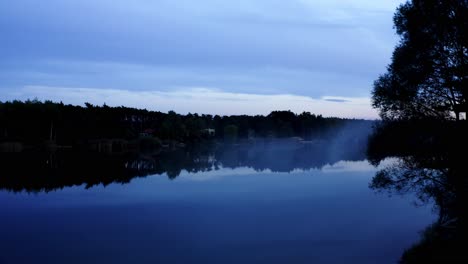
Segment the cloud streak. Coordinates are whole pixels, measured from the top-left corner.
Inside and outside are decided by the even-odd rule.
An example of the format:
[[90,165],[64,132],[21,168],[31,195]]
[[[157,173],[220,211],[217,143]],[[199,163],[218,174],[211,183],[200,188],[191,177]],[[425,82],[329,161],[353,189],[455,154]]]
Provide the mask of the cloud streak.
[[324,98],[325,101],[340,103],[343,103],[350,102],[349,100],[345,99],[329,98]]
[[167,66],[106,62],[80,61],[46,60],[27,64],[19,63],[13,63],[0,72],[0,84],[6,88],[13,88],[25,86],[32,83],[47,86],[70,87],[91,87],[108,88],[124,90],[154,90],[165,91],[175,89],[179,87],[216,87],[225,91],[245,93],[272,94],[283,93],[305,95],[313,97],[320,97],[330,93],[348,97],[359,97],[368,95],[368,87],[372,84],[367,78],[347,73],[340,73],[323,69],[315,71],[310,69],[277,67],[268,66],[260,67],[229,67],[219,68],[215,67],[173,66]]

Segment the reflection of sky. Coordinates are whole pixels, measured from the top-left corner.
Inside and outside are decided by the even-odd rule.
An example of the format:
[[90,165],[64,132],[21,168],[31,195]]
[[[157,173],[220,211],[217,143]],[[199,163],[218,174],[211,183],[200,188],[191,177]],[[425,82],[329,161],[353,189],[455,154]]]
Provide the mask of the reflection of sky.
[[[193,180],[197,181],[216,179],[216,178],[234,176],[232,177],[251,176],[252,174],[263,175],[269,175],[273,173],[270,169],[259,171],[254,170],[256,169],[245,167],[240,167],[233,169],[228,168],[224,168],[221,166],[219,170],[215,170],[207,171],[203,173],[191,173],[183,170],[176,180]],[[295,169],[288,173],[285,173],[285,175],[290,174],[295,174],[311,172],[316,172],[327,173],[332,172],[336,173],[341,172],[341,173],[352,172],[375,172],[377,169],[366,161],[340,161],[334,164],[329,164],[325,165],[322,169],[304,170],[300,169]]]
[[[288,173],[273,172],[269,169],[258,171],[248,167],[228,168],[221,167],[217,170],[213,169],[209,171],[194,173],[183,170],[177,178],[169,180],[166,174],[150,176],[143,178],[133,178],[130,184],[113,183],[107,186],[98,185],[86,190],[84,186],[68,187],[62,190],[45,193],[7,195],[3,194],[21,202],[31,200],[45,200],[41,205],[64,206],[87,204],[85,205],[115,203],[131,203],[145,201],[149,199],[178,199],[187,195],[200,196],[199,198],[206,198],[213,190],[214,194],[221,190],[231,192],[235,197],[237,191],[251,190],[253,195],[259,194],[264,191],[273,193],[277,191],[285,195],[295,195],[299,189],[305,188],[304,193],[309,193],[310,184],[319,187],[318,192],[326,192],[330,190],[320,185],[328,184],[330,188],[344,187],[340,182],[347,182],[352,186],[363,186],[367,191],[367,183],[378,169],[364,161],[340,161],[336,163],[326,165],[321,169],[313,169],[309,170],[295,169]],[[282,191],[281,188],[300,188],[292,193]],[[348,192],[347,188],[341,191]]]
[[[372,83],[385,69],[397,40],[392,27],[392,15],[401,0],[381,1],[359,0],[355,1],[281,0],[242,0],[229,2],[216,0],[188,1],[104,0],[97,1],[91,0],[72,1],[54,0],[42,1],[39,8],[35,0],[0,1],[0,28],[4,36],[0,51],[0,101],[17,96],[21,99],[41,97],[41,93],[23,88],[31,86],[46,90],[54,89],[57,93],[53,99],[71,103],[82,103],[86,101],[99,104],[106,103],[124,104],[127,93],[144,100],[144,91],[172,92],[177,91],[192,91],[195,86],[223,92],[230,96],[249,94],[260,96],[275,95],[302,96],[319,100],[332,96],[322,103],[332,109],[344,105],[353,116],[375,116],[368,107],[364,115],[346,102],[369,97]],[[172,108],[178,112],[213,111],[214,107],[206,110],[196,101],[186,105],[181,94],[177,93]],[[100,90],[113,90],[113,101],[99,93],[93,96],[76,94],[72,87],[85,87]],[[246,109],[252,112],[264,111],[272,104],[256,97],[257,108]],[[166,106],[159,106],[164,100],[159,100],[150,105],[152,109],[167,111]],[[336,110],[331,114],[342,114],[345,112]],[[18,89],[24,92],[18,96]]]
[[[0,257],[28,261],[28,257],[49,263],[70,262],[70,255],[78,255],[83,262],[95,261],[102,262],[123,263],[130,258],[141,258],[139,263],[151,263],[155,260],[176,263],[199,261],[206,263],[258,263],[254,257],[262,256],[266,263],[285,263],[292,260],[297,263],[343,263],[351,258],[358,263],[394,263],[403,250],[418,239],[418,232],[433,220],[429,207],[413,208],[410,197],[390,197],[376,194],[367,187],[376,170],[365,161],[355,162],[342,162],[325,166],[323,170],[294,171],[289,173],[256,172],[250,168],[222,169],[215,171],[195,173],[182,172],[176,179],[170,180],[164,175],[133,179],[129,184],[112,184],[106,187],[98,186],[85,191],[83,186],[65,189],[45,194],[16,194],[0,192],[0,202],[2,206],[0,232],[4,238],[0,245],[7,253]],[[15,247],[22,247],[21,252],[15,251]],[[40,250],[36,247],[37,243],[41,244]]]

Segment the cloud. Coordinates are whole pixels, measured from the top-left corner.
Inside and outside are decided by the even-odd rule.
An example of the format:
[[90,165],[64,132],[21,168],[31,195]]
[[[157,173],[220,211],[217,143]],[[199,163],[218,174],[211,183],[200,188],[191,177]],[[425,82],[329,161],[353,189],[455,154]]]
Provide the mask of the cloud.
[[98,105],[106,104],[110,106],[126,106],[166,112],[172,110],[183,114],[190,113],[229,115],[239,115],[243,114],[254,115],[259,114],[266,115],[275,110],[290,110],[297,113],[305,111],[326,116],[374,119],[378,117],[375,110],[371,108],[369,98],[339,98],[346,102],[339,104],[323,99],[316,99],[311,97],[289,94],[270,94],[236,93],[211,88],[199,87],[188,87],[170,91],[143,91],[108,89],[92,88],[59,87],[39,86],[26,86],[16,90],[8,92],[2,96],[6,100],[20,99],[24,100],[36,98],[42,100],[62,101],[69,104],[83,105],[85,101]]
[[[364,75],[368,78],[375,78],[389,61],[395,41],[392,26],[392,8],[378,15],[373,15],[356,8],[348,1],[333,1],[329,4],[319,1],[242,0],[230,3],[217,0],[193,1],[154,1],[138,0],[132,1],[86,0],[70,2],[54,0],[46,1],[41,8],[32,8],[37,2],[30,0],[18,0],[0,5],[0,25],[8,39],[0,51],[3,60],[22,60],[53,59],[69,60],[110,61],[115,63],[142,64],[157,66],[196,67],[214,67],[223,68],[227,66],[244,67],[281,67],[291,69],[305,69],[309,71],[323,71],[347,74]],[[379,9],[380,4],[372,4],[368,1],[358,1],[369,10]],[[330,12],[339,14],[331,17]]]
[[[363,98],[369,95],[373,80],[384,71],[396,41],[392,26],[392,14],[400,1],[344,0],[319,1],[315,0],[246,0],[232,1],[210,0],[151,1],[145,0],[89,0],[73,1],[53,0],[43,1],[39,8],[36,0],[16,0],[12,1],[0,1],[0,29],[5,37],[0,50],[0,85],[3,93],[32,84],[51,87],[95,87],[141,95],[145,91],[175,92],[186,87],[215,87],[230,94],[285,95],[298,95],[310,98],[321,98],[328,95]],[[82,97],[83,102],[94,98],[92,94],[85,93],[90,99]],[[337,103],[339,98],[324,100]],[[109,90],[100,96],[108,96]],[[235,101],[236,96],[231,96],[231,101]],[[354,103],[339,101],[344,104]]]
[[309,69],[266,66],[258,67],[237,67],[233,66],[219,67],[169,66],[107,62],[55,60],[45,60],[27,64],[19,63],[9,63],[0,74],[0,86],[15,88],[31,84],[60,87],[94,87],[124,90],[151,90],[166,91],[176,89],[180,87],[214,87],[230,92],[239,93],[276,94],[282,93],[311,96],[316,98],[331,94],[349,97],[359,97],[368,96],[372,82],[367,77],[348,73],[342,73],[323,69],[315,71]]
[[324,98],[325,101],[340,103],[342,103],[351,102],[347,99],[343,99],[333,98]]

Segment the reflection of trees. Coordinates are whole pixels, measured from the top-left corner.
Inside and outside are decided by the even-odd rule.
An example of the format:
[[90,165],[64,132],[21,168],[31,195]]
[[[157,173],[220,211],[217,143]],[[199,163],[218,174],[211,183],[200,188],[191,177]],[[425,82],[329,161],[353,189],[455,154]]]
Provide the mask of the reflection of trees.
[[217,160],[225,167],[235,168],[236,167],[249,167],[257,171],[270,170],[274,172],[290,172],[295,169],[309,170],[310,169],[319,169],[328,164],[332,164],[342,160],[361,160],[365,159],[365,153],[362,148],[366,142],[356,142],[350,145],[343,144],[338,146],[329,141],[321,141],[302,143],[289,140],[275,140],[273,141],[257,141],[257,143],[252,145],[246,145],[230,146],[218,149],[216,153]]
[[84,185],[88,188],[99,184],[106,185],[113,183],[127,183],[136,177],[144,177],[148,175],[161,175],[166,174],[170,179],[174,179],[183,171],[194,173],[216,170],[222,167],[232,168],[241,167],[248,167],[258,171],[269,169],[275,172],[290,172],[295,169],[318,169],[341,160],[361,160],[365,158],[365,154],[362,150],[365,142],[359,141],[345,141],[338,144],[329,141],[305,142],[290,139],[286,140],[258,140],[254,143],[248,143],[235,145],[225,144],[219,144],[192,146],[186,148],[152,154],[131,154],[111,155],[99,153],[64,151],[49,153],[28,152],[0,154],[0,165],[2,169],[0,180],[0,188],[12,191],[26,191],[30,192],[49,191],[71,186]]
[[213,161],[204,158],[200,152],[198,157],[194,152],[178,150],[170,152],[151,155],[136,154],[122,155],[109,155],[96,153],[80,152],[32,153],[10,153],[0,155],[0,165],[2,169],[2,175],[0,179],[0,188],[12,191],[26,191],[31,192],[48,191],[85,184],[87,188],[101,184],[105,186],[111,183],[129,183],[134,177],[144,177],[148,175],[156,175],[166,174],[171,179],[177,177],[183,169],[192,172],[205,171],[213,167]]
[[459,140],[467,131],[465,123],[446,121],[413,121],[407,122],[387,123],[379,128],[369,143],[368,158],[376,165],[387,157],[397,157],[396,161],[378,171],[371,183],[370,187],[377,190],[400,194],[410,192],[415,192],[421,202],[434,202],[439,217],[437,221],[424,232],[421,242],[405,253],[402,258],[402,263],[423,263],[433,261],[446,263],[455,260],[468,260],[468,254],[462,250],[458,250],[464,243],[467,237],[467,196],[468,186],[465,152],[467,143]]

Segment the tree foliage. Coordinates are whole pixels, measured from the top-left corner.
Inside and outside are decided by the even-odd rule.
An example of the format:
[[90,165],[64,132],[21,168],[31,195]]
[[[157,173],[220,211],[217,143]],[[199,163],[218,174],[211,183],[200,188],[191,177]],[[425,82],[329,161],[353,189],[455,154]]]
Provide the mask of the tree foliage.
[[413,0],[401,5],[397,10],[394,16],[394,26],[401,40],[394,51],[391,64],[387,68],[387,72],[379,77],[374,83],[373,96],[373,106],[380,109],[382,119],[403,119],[427,117],[433,117],[447,119],[460,119],[460,113],[467,111],[468,47],[468,0]]
[[171,110],[167,113],[124,107],[98,106],[86,103],[85,107],[61,104],[49,101],[41,102],[36,100],[32,101],[26,101],[0,102],[0,142],[22,142],[29,145],[33,145],[47,141],[53,141],[60,145],[75,145],[98,139],[121,139],[130,140],[144,136],[156,137],[164,141],[174,141],[192,143],[205,139],[206,135],[203,131],[210,128],[215,131],[214,137],[218,139],[230,139],[256,137],[277,137],[282,138],[296,136],[306,139],[323,139],[336,137],[339,129],[352,123],[358,126],[369,127],[374,123],[371,121],[334,118],[325,118],[321,116],[305,112],[298,115],[289,111],[275,111],[267,116],[249,116],[245,115],[235,116],[202,115],[194,114],[180,115]]

